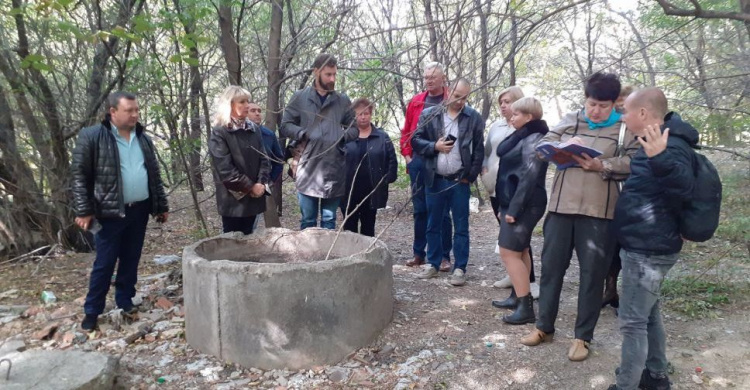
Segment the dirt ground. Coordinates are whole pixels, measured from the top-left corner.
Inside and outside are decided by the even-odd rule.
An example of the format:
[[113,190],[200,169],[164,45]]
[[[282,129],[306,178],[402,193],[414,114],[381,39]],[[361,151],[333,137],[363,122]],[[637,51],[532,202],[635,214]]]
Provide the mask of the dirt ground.
[[[471,215],[470,228],[471,249],[467,285],[457,288],[446,284],[447,275],[427,281],[415,279],[415,270],[402,265],[411,255],[412,226],[411,206],[401,207],[408,202],[408,190],[402,185],[393,187],[389,208],[378,214],[377,233],[392,223],[381,237],[394,254],[394,290],[395,308],[392,322],[378,339],[338,365],[294,372],[284,371],[265,372],[224,363],[189,348],[182,333],[181,287],[177,273],[181,264],[155,265],[154,255],[181,255],[181,248],[199,237],[187,193],[177,191],[171,195],[171,221],[163,226],[150,224],[140,272],[139,290],[145,295],[143,310],[162,307],[166,325],[129,345],[121,341],[132,330],[125,326],[119,331],[106,324],[104,331],[79,337],[75,329],[82,316],[81,297],[85,295],[93,254],[58,253],[0,267],[0,292],[19,290],[0,299],[0,305],[32,305],[27,314],[0,325],[0,342],[13,337],[25,340],[28,348],[94,350],[121,356],[117,382],[120,388],[211,389],[258,388],[495,389],[605,389],[613,382],[622,343],[613,309],[603,309],[587,361],[571,363],[566,356],[573,335],[579,271],[575,258],[566,274],[555,341],[531,348],[520,345],[518,339],[532,329],[533,325],[509,326],[499,319],[506,312],[493,308],[489,301],[507,296],[508,290],[495,290],[491,284],[503,275],[503,267],[494,251],[498,227],[488,205]],[[750,389],[750,314],[747,299],[734,299],[707,318],[696,319],[665,310],[665,324],[668,335],[668,355],[674,370],[671,377],[674,389]],[[282,223],[286,228],[298,228],[298,213],[291,185],[284,186],[286,205]],[[216,214],[213,198],[201,204],[212,234],[218,233],[220,221]],[[54,291],[58,302],[43,308],[38,305],[41,290]],[[731,273],[740,281],[749,279],[746,259],[743,267],[718,271]],[[34,333],[53,323],[59,325],[56,333],[47,338]],[[542,238],[537,231],[532,242],[535,254],[541,253]],[[709,247],[689,247],[686,256],[712,251]],[[686,264],[674,268],[673,274],[696,272]],[[534,258],[538,273],[542,269],[538,255]],[[200,198],[208,198],[213,193],[209,188]],[[172,277],[158,274],[174,271]],[[166,307],[160,296],[170,301]]]

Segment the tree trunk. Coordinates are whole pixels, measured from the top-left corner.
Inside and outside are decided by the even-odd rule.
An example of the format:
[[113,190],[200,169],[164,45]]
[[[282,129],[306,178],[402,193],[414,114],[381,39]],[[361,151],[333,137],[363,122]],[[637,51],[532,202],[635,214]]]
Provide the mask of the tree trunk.
[[511,16],[511,44],[509,66],[509,86],[512,86],[516,85],[516,65],[515,56],[518,45],[518,25],[517,20],[514,13]]
[[425,12],[425,20],[427,24],[429,35],[429,48],[430,56],[432,61],[440,61],[440,58],[438,48],[438,43],[437,32],[436,27],[434,23],[431,0],[424,0]]
[[480,40],[481,65],[480,76],[480,85],[477,87],[481,88],[482,102],[481,114],[485,121],[488,119],[491,108],[491,100],[488,87],[487,87],[489,76],[489,63],[490,59],[488,53],[488,42],[487,17],[483,9],[481,0],[475,0],[475,6],[479,16]]
[[[281,112],[280,101],[280,90],[282,79],[283,70],[281,68],[281,40],[283,21],[283,9],[284,5],[283,0],[271,0],[271,18],[270,31],[268,43],[268,56],[267,83],[268,81],[266,108],[265,125],[273,131],[278,132],[278,125],[280,121]],[[273,212],[282,213],[283,207],[282,184],[283,172],[281,177],[273,183],[272,192],[275,203],[276,210],[267,210],[266,213]],[[278,137],[283,149],[286,145],[286,139]]]
[[241,78],[241,58],[239,45],[235,38],[233,30],[233,23],[231,2],[226,0],[221,2],[219,9],[218,18],[220,30],[220,36],[219,40],[222,51],[223,51],[228,73],[229,83],[232,85],[242,85]]

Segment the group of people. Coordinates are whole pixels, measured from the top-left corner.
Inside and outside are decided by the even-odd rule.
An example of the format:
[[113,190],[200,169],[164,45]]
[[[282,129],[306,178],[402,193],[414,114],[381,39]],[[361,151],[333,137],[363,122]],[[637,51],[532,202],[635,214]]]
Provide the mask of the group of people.
[[[679,233],[680,204],[690,196],[694,183],[692,150],[698,139],[697,131],[668,110],[665,94],[657,88],[638,89],[625,98],[617,75],[597,72],[585,82],[583,109],[568,114],[551,129],[543,119],[542,104],[515,86],[503,90],[497,99],[502,118],[490,127],[486,142],[484,117],[465,103],[473,88],[467,79],[459,78],[448,84],[445,69],[437,62],[424,66],[425,90],[409,102],[399,144],[411,182],[414,227],[413,256],[406,265],[424,268],[415,275],[420,279],[437,278],[441,271],[450,272],[449,285],[464,286],[469,256],[469,213],[470,185],[481,175],[499,225],[498,252],[509,276],[494,285],[512,287],[508,299],[493,301],[491,305],[513,311],[501,319],[508,324],[536,323],[533,331],[519,341],[533,347],[553,340],[564,276],[575,248],[580,269],[575,337],[567,354],[571,361],[586,360],[602,305],[604,285],[614,258],[622,265],[622,294],[619,301],[619,324],[623,335],[622,360],[611,389],[668,389],[665,335],[659,310],[659,290],[664,276],[675,263],[683,243]],[[377,210],[387,204],[389,183],[395,182],[398,168],[394,147],[386,132],[371,122],[375,104],[365,97],[352,101],[335,88],[337,65],[335,57],[321,53],[313,63],[314,84],[293,94],[284,111],[279,133],[293,142],[293,150],[283,151],[272,131],[260,125],[260,107],[252,102],[248,90],[230,85],[217,99],[209,147],[216,186],[216,200],[224,232],[252,233],[259,215],[266,210],[271,183],[281,175],[284,161],[290,158],[301,212],[300,229],[318,226],[335,229],[337,208],[342,209],[345,229],[373,237]],[[139,122],[136,96],[120,91],[109,96],[106,120],[80,132],[72,159],[75,222],[84,230],[100,223],[95,239],[97,252],[84,309],[83,329],[95,329],[116,266],[115,302],[126,314],[134,311],[136,273],[149,213],[166,223],[169,209],[152,143]],[[539,143],[552,141],[575,143],[601,151],[600,156],[574,155],[576,166],[556,170],[549,197],[545,186],[548,164],[535,149]],[[535,226],[545,214],[541,276],[535,275],[530,241]],[[538,316],[533,304],[538,289]]]

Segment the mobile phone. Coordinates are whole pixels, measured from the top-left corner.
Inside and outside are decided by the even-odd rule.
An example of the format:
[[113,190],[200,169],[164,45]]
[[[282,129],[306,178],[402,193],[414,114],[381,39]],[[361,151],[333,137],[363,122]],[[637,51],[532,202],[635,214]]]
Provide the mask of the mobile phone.
[[448,134],[445,138],[446,142],[455,142],[457,139],[454,135],[450,134]]
[[102,225],[100,223],[97,219],[92,219],[90,222],[88,230],[93,234],[96,235],[102,229]]

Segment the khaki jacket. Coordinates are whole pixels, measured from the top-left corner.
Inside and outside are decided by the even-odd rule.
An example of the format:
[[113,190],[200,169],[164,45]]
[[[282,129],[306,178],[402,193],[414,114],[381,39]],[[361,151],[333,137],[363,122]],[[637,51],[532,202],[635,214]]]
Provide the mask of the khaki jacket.
[[638,148],[638,143],[630,131],[626,131],[624,143],[625,153],[623,157],[617,157],[617,146],[619,133],[621,125],[620,121],[609,127],[591,130],[581,111],[566,114],[558,125],[551,129],[540,142],[555,141],[565,142],[575,136],[579,136],[584,141],[584,145],[603,152],[599,158],[605,166],[605,173],[586,171],[579,167],[571,167],[564,170],[557,170],[555,174],[548,206],[548,211],[564,214],[573,214],[613,220],[615,205],[619,196],[619,190],[615,178],[624,180],[630,172],[630,160]]

